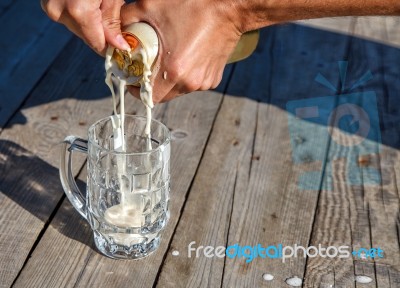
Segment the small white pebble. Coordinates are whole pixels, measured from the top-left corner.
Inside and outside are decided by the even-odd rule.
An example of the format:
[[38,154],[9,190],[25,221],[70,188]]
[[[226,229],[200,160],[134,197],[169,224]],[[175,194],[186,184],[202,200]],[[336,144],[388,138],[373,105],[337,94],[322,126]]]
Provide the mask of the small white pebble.
[[167,71],[164,71],[163,75],[163,79],[166,80],[167,78]]
[[274,276],[270,274],[265,273],[264,275],[263,273],[263,279],[266,281],[272,281],[274,278]]
[[179,251],[175,250],[172,252],[173,257],[174,256],[179,256]]
[[291,286],[295,287],[299,287],[302,286],[302,279],[298,278],[300,277],[294,276],[296,277],[286,279],[286,283]]
[[356,276],[356,282],[363,284],[371,283],[372,282],[372,278],[371,278],[367,276],[366,276],[358,275],[360,276]]

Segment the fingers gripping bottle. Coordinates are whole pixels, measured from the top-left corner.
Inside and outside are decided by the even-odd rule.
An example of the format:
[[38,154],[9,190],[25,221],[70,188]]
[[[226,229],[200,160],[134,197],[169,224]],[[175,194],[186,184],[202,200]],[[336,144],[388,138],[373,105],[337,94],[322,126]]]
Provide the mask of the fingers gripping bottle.
[[[153,28],[148,24],[143,22],[138,22],[130,25],[123,29],[122,35],[130,46],[132,51],[125,51],[109,47],[107,53],[108,54],[112,55],[112,73],[120,79],[126,80],[126,84],[129,85],[139,86],[142,80],[144,68],[141,49],[145,49],[147,56],[147,63],[153,68],[158,56],[159,48],[159,43],[157,34]],[[244,59],[251,55],[257,45],[259,38],[259,33],[258,29],[253,31],[247,32],[242,35],[235,49],[229,58],[228,63],[236,62]]]

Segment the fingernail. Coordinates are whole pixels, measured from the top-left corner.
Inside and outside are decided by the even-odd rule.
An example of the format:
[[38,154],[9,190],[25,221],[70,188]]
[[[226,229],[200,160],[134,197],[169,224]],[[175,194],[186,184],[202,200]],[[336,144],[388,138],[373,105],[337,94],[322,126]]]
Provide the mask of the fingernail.
[[123,35],[117,35],[116,39],[118,43],[123,49],[124,50],[128,50],[128,51],[130,50],[130,46],[129,45],[122,36]]

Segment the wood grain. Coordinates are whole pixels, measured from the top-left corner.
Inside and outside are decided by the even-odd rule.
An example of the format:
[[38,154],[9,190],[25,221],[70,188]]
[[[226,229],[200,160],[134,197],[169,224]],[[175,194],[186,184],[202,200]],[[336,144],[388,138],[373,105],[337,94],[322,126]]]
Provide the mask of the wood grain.
[[[288,287],[285,281],[294,275],[302,278],[304,287],[400,287],[400,226],[399,222],[400,174],[400,111],[398,103],[399,80],[398,17],[330,19],[316,22],[320,27],[289,24],[262,30],[260,44],[252,57],[234,66],[232,77],[226,77],[220,92],[198,92],[156,107],[155,118],[168,125],[173,134],[171,167],[172,181],[170,209],[172,218],[163,234],[160,249],[143,261],[115,261],[100,255],[94,247],[90,228],[64,197],[58,177],[58,142],[70,133],[84,138],[88,125],[112,112],[108,89],[104,84],[103,60],[75,39],[63,48],[66,38],[47,54],[38,54],[62,28],[41,17],[34,23],[28,18],[18,23],[8,15],[25,1],[17,1],[0,15],[0,20],[6,19],[20,30],[29,22],[38,34],[21,34],[14,47],[35,47],[4,59],[7,68],[0,73],[8,84],[29,69],[26,85],[7,90],[17,100],[0,102],[8,111],[0,110],[0,130],[4,122],[8,123],[0,135],[0,287],[83,287]],[[296,118],[286,111],[288,102],[335,94],[313,80],[319,72],[336,87],[341,86],[336,63],[341,60],[349,60],[349,86],[369,69],[374,76],[373,80],[358,88],[357,92],[376,91],[382,142],[379,153],[369,155],[351,169],[362,172],[364,166],[377,168],[382,178],[381,185],[368,185],[369,173],[361,172],[361,185],[348,185],[349,167],[346,159],[354,156],[353,151],[332,146],[329,136],[319,140],[309,132],[328,128],[323,125],[301,120],[293,129],[287,119]],[[244,258],[188,257],[187,247],[192,240],[197,243],[192,246],[264,245],[338,246],[347,245],[353,249],[381,247],[386,255],[379,259],[304,257],[285,259],[256,259],[247,264]],[[295,159],[301,145],[321,150],[324,155],[304,154],[300,164]],[[142,104],[132,99],[127,101],[129,113],[144,114]],[[314,171],[314,176],[308,179],[309,190],[299,185],[299,176]],[[371,276],[372,283],[362,284],[354,282],[357,275]],[[85,160],[79,157],[74,164],[74,170],[79,172]],[[31,2],[26,9],[40,14],[36,3]],[[262,280],[264,272],[274,275],[273,281]],[[85,181],[85,169],[79,175],[80,185]],[[326,164],[326,156],[330,159],[331,171]],[[20,55],[30,55],[24,62]],[[172,251],[180,251],[179,256],[173,256]],[[328,177],[333,187],[328,187]]]
[[[297,119],[286,110],[289,101],[306,100],[327,94],[327,89],[313,81],[317,73],[321,73],[336,86],[338,81],[336,61],[346,54],[349,37],[341,34],[324,32],[318,29],[295,26],[293,27],[283,27],[274,34],[270,34],[272,51],[270,58],[258,61],[265,70],[264,77],[257,73],[254,81],[261,84],[258,89],[269,92],[268,98],[260,97],[254,155],[260,155],[260,161],[254,162],[247,189],[248,193],[244,200],[246,209],[235,208],[231,219],[239,219],[236,229],[232,229],[229,239],[231,245],[240,241],[244,245],[254,245],[259,243],[265,246],[282,244],[292,246],[296,244],[304,247],[308,246],[318,198],[318,189],[303,187],[299,179],[304,173],[313,171],[313,177],[307,179],[306,187],[320,187],[324,174],[322,163],[324,157],[313,151],[313,147],[320,146],[323,154],[328,139],[315,137],[309,132],[322,130],[324,124],[317,124]],[[296,276],[303,279],[307,259],[299,256],[286,259],[283,264],[281,259],[257,259],[248,264],[243,263],[243,259],[235,259],[226,263],[223,287],[287,287],[286,279]],[[256,90],[247,90],[245,85],[242,89],[233,87],[233,93],[238,90],[247,96]],[[262,276],[265,272],[274,276],[273,281],[264,281]],[[295,118],[294,122],[287,122],[290,117]],[[334,56],[331,52],[333,46],[336,52]],[[346,30],[351,31],[349,25]],[[233,84],[237,78],[233,77]]]
[[[200,92],[185,97],[159,107],[159,109],[155,114],[155,118],[158,119],[174,130],[184,132],[187,136],[172,143],[171,162],[171,177],[172,181],[170,202],[171,216],[169,223],[163,234],[161,244],[158,250],[145,261],[125,261],[117,263],[98,254],[93,255],[81,277],[77,283],[77,287],[102,286],[125,287],[131,283],[135,283],[139,287],[149,287],[154,283],[160,266],[169,244],[168,241],[172,236],[188,191],[198,166],[221,100],[222,95],[217,93],[207,92]],[[101,276],[110,271],[114,272],[105,278]]]
[[[166,231],[162,235],[161,245],[157,251],[143,261],[116,261],[102,256],[93,247],[92,241],[76,241],[70,234],[76,235],[80,233],[85,233],[85,229],[75,224],[76,217],[69,218],[63,224],[72,232],[68,234],[61,233],[58,218],[65,218],[65,209],[71,209],[68,202],[63,204],[62,209],[55,219],[48,231],[44,234],[43,239],[39,244],[15,285],[17,287],[57,286],[98,287],[126,287],[134,282],[136,287],[150,287],[155,280],[161,263],[169,245],[169,241],[179,217],[188,190],[190,186],[200,160],[222,97],[218,92],[198,92],[167,103],[155,106],[154,117],[164,123],[171,129],[174,139],[172,143],[171,170],[172,176],[171,199],[170,203],[171,215]],[[145,115],[142,105],[138,100],[126,101],[128,113]],[[75,254],[58,248],[65,246],[74,251],[82,251],[86,257],[77,259]],[[67,264],[63,270],[59,271],[58,267],[61,263],[57,256],[63,252],[63,260]],[[84,261],[84,264],[74,265],[76,261]],[[49,247],[49,243],[56,244]],[[54,265],[55,258],[58,264]]]
[[[299,44],[297,49],[289,49],[292,44],[286,40],[293,38],[294,43],[304,43],[296,37],[302,37],[315,31],[292,26],[263,31],[259,47],[252,58],[245,62],[237,64],[227,92],[232,95],[257,99],[260,103],[233,97],[226,96],[215,125],[211,139],[191,192],[179,226],[175,235],[170,251],[186,249],[190,241],[196,241],[195,246],[220,245],[226,240],[225,246],[237,243],[244,245],[291,243],[307,243],[317,195],[312,191],[297,191],[295,177],[305,169],[321,169],[321,163],[313,163],[292,167],[292,163],[286,113],[281,110],[292,95],[303,90],[308,91],[310,82],[298,80],[295,69],[283,71],[289,67],[301,67],[305,57],[297,62],[274,62],[275,56],[286,57],[280,53],[299,53],[308,49]],[[275,277],[270,287],[283,287],[285,279],[295,275],[302,276],[305,260],[292,260],[288,263],[276,263],[277,260],[257,259],[248,265],[244,259],[226,259],[222,270],[222,259],[199,257],[198,259],[188,258],[185,251],[182,256],[177,257],[168,255],[159,280],[158,287],[215,287],[222,280],[221,285],[225,287],[258,287],[268,285],[262,278],[263,273],[272,273]],[[235,160],[225,156],[235,152],[235,148],[227,146],[219,137],[229,139],[240,134]],[[246,131],[237,131],[233,125],[234,115],[238,117],[236,121]],[[289,81],[293,86],[281,87],[282,81]],[[279,145],[272,143],[279,138]],[[316,177],[315,181],[319,184],[320,178]],[[278,35],[285,35],[285,41]],[[344,53],[345,44],[340,47]],[[225,203],[232,200],[232,206]],[[220,175],[209,180],[212,175]],[[290,90],[294,86],[297,92]],[[233,216],[228,217],[230,210]],[[213,194],[220,193],[219,197]]]
[[386,17],[386,24],[385,22],[386,30],[386,34],[388,37],[389,41],[389,45],[392,45],[396,47],[400,47],[400,36],[398,32],[398,28],[400,23],[400,17]]
[[357,17],[351,16],[347,16],[345,17],[333,17],[325,18],[313,19],[294,21],[293,23],[307,26],[318,29],[322,29],[328,31],[339,33],[349,34],[353,32],[348,28],[351,27],[355,24],[356,18]]
[[[39,246],[34,250],[22,272],[13,286],[18,287],[72,287],[70,283],[79,277],[80,271],[77,267],[85,267],[86,264],[91,254],[92,250],[85,245],[94,246],[92,234],[90,226],[87,221],[82,218],[64,196],[64,200],[56,215],[47,228],[45,236],[41,240]],[[86,164],[77,180],[79,185],[86,182]],[[41,268],[39,275],[29,273],[34,269],[29,269],[32,267]],[[49,255],[52,250],[57,251],[56,255]],[[64,237],[71,241],[64,241],[60,244]]]
[[[99,82],[104,77],[102,71],[103,61],[79,41],[73,41],[65,49],[25,103],[19,114],[13,117],[0,136],[1,165],[0,204],[1,217],[0,228],[0,244],[6,248],[0,250],[0,282],[3,287],[9,287],[18,274],[36,241],[47,225],[50,216],[63,196],[58,174],[58,164],[59,152],[57,144],[68,134],[75,134],[82,137],[86,134],[87,124],[109,114],[111,104],[104,81]],[[84,159],[77,159],[73,168],[77,173],[82,165]],[[87,63],[80,59],[87,59]]]
[[[368,226],[366,226],[354,219],[349,221],[353,215],[354,207],[350,207],[349,199],[351,193],[356,193],[347,186],[346,159],[342,160],[336,160],[331,163],[333,172],[332,179],[333,188],[331,189],[325,186],[321,187],[315,219],[313,226],[313,231],[309,245],[317,247],[320,245],[325,248],[332,246],[336,247],[343,246],[348,246],[349,258],[329,257],[322,257],[308,258],[305,279],[305,287],[329,287],[333,285],[340,287],[354,287],[354,275],[353,260],[350,253],[352,252],[352,231],[358,231],[353,233],[362,236]],[[361,247],[366,247],[362,240],[358,240],[355,244]]]
[[[197,259],[195,252],[191,252],[191,256],[189,259],[188,244],[195,240],[193,247],[206,246],[226,246],[235,192],[244,182],[248,177],[249,173],[254,134],[250,131],[255,131],[256,120],[257,102],[242,98],[228,97],[226,96],[213,128],[213,132],[187,201],[181,218],[161,273],[157,287],[219,287],[222,281],[225,259],[216,257],[207,258],[202,255]],[[175,250],[180,251],[179,257],[172,256],[171,252]]]
[[[360,87],[357,91],[375,91],[377,99],[377,107],[366,112],[379,112],[381,124],[378,128],[382,135],[381,139],[383,146],[380,141],[365,140],[360,144],[351,149],[338,146],[331,146],[329,154],[331,159],[335,159],[332,170],[334,183],[333,191],[321,190],[311,241],[314,245],[321,242],[330,245],[346,245],[357,251],[361,248],[367,249],[381,247],[385,252],[383,258],[358,257],[354,256],[350,259],[339,261],[335,259],[328,263],[319,258],[308,258],[305,287],[311,287],[322,285],[337,285],[341,287],[397,287],[399,276],[399,262],[400,258],[398,228],[399,199],[396,181],[397,177],[394,167],[398,156],[398,125],[393,125],[398,119],[397,104],[393,105],[398,85],[394,75],[399,72],[395,64],[400,55],[398,50],[388,46],[392,32],[386,31],[386,19],[382,17],[358,18],[354,28],[354,37],[350,42],[348,55],[349,65],[348,76],[359,77],[369,70],[373,72],[373,79]],[[376,168],[382,178],[382,184],[371,185],[369,173],[364,168]],[[349,183],[349,176],[360,173],[362,182],[358,185]],[[366,284],[355,282],[355,276],[369,276],[373,282]],[[360,151],[378,151],[369,155],[359,156]],[[358,162],[356,165],[349,165],[349,159]],[[335,147],[336,151],[331,148]]]
[[400,57],[398,25],[399,17],[373,17],[369,18],[358,18],[354,33],[372,39],[374,44],[367,42],[355,42],[353,50],[362,51],[359,55],[371,68],[374,73],[374,79],[377,78],[376,84],[372,84],[367,87],[376,91],[378,99],[378,111],[380,115],[382,139],[382,143],[379,155],[370,159],[380,171],[382,179],[381,186],[376,189],[367,185],[364,189],[365,201],[368,206],[368,213],[364,219],[368,219],[370,230],[369,239],[371,247],[381,247],[384,251],[384,258],[374,258],[374,263],[369,265],[367,271],[372,271],[377,287],[395,287],[400,285],[400,247],[399,226],[400,200],[397,180],[399,175],[396,169],[398,165],[400,141],[400,128],[397,124],[400,116],[397,99],[400,86],[398,81]]
[[392,16],[371,16],[367,17],[356,17],[356,28],[354,31],[353,36],[359,37],[365,39],[379,43],[398,48],[400,47],[400,36],[398,32],[398,28],[400,23],[400,17]]
[[0,99],[0,132],[9,119],[14,114],[36,84],[44,74],[49,66],[72,37],[71,33],[66,30],[62,25],[53,22],[45,15],[40,6],[40,1],[16,1],[2,15],[0,10],[0,22],[5,29],[2,29],[2,36],[0,39],[0,45],[2,53],[0,55],[0,94],[2,95]]

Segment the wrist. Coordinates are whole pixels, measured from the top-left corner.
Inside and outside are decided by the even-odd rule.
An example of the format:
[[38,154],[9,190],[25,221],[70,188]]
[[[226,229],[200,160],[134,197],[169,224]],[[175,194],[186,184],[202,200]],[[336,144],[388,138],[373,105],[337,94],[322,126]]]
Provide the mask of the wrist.
[[227,4],[231,7],[233,18],[238,28],[243,33],[252,30],[271,25],[289,21],[327,17],[349,16],[388,15],[400,15],[400,1],[396,0],[354,0],[350,1],[342,0],[329,0],[319,1],[297,0],[292,1],[286,0],[226,0]]
[[272,5],[274,1],[272,0],[255,0],[251,1],[247,0],[231,0],[229,1],[217,1],[225,4],[223,4],[229,12],[230,19],[234,24],[238,30],[242,34],[246,32],[254,30],[274,24],[279,22],[270,15],[273,9]]

